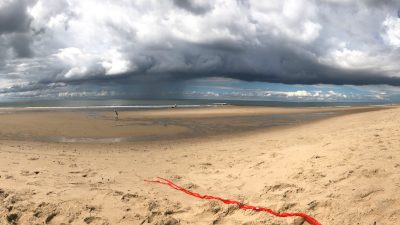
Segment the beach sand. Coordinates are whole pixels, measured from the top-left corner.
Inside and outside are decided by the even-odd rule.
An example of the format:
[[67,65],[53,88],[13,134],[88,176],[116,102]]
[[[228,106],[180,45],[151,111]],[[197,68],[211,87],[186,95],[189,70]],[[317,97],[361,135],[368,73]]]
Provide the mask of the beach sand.
[[[118,136],[149,135],[179,134],[187,132],[188,126],[143,123],[126,126],[115,126],[112,113],[102,112],[95,115],[80,112],[16,111],[5,110],[5,114],[0,114],[0,218],[0,224],[190,224],[308,224],[298,218],[277,218],[268,214],[241,210],[236,206],[228,206],[219,202],[197,199],[162,185],[144,182],[145,179],[164,177],[195,192],[239,200],[244,203],[271,208],[281,212],[303,212],[312,216],[324,225],[363,224],[399,224],[400,217],[400,107],[391,107],[373,111],[359,109],[359,113],[351,113],[329,118],[271,129],[259,127],[241,132],[229,132],[223,135],[207,135],[191,138],[125,142],[119,143],[62,143],[35,140],[35,136],[46,137],[51,136],[111,138]],[[270,113],[309,112],[320,112],[327,109],[293,109],[238,107],[226,107],[219,109],[203,109],[157,110],[150,112],[128,112],[119,124],[131,123],[135,118],[152,117],[147,121],[157,121],[163,118],[238,118],[242,116],[258,116]]]

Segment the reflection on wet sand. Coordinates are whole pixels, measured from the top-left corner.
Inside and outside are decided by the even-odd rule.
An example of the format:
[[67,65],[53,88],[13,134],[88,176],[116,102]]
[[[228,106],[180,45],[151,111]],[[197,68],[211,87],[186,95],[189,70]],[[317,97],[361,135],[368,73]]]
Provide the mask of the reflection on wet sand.
[[71,142],[89,143],[93,142],[100,143],[130,142],[134,141],[169,140],[188,138],[211,137],[258,130],[263,129],[297,124],[338,115],[364,111],[369,111],[381,109],[377,107],[332,108],[279,108],[257,107],[218,107],[203,109],[173,109],[138,111],[126,110],[120,112],[120,117],[116,122],[112,111],[108,110],[26,110],[8,111],[0,116],[0,138],[10,140],[29,140],[72,143]]

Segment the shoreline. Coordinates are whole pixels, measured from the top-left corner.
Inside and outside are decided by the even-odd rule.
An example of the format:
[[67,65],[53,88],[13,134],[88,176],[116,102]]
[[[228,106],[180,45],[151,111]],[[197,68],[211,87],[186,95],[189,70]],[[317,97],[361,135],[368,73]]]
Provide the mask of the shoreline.
[[226,106],[213,108],[189,108],[163,109],[139,111],[121,111],[119,121],[113,121],[112,112],[100,110],[78,111],[58,110],[21,110],[0,114],[0,140],[17,140],[22,141],[27,140],[43,142],[72,143],[112,143],[158,141],[183,141],[187,139],[197,139],[219,137],[225,137],[250,134],[305,124],[323,119],[349,114],[388,109],[393,107],[384,106],[376,107],[354,107],[302,108],[262,107],[251,107]]

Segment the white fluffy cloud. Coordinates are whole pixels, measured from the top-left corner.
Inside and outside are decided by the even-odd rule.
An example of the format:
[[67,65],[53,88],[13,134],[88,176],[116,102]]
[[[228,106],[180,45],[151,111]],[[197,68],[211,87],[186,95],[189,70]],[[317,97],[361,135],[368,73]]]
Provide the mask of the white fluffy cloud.
[[400,47],[400,18],[391,16],[388,16],[383,23],[384,28],[385,30],[384,37],[389,45],[393,46],[397,48]]

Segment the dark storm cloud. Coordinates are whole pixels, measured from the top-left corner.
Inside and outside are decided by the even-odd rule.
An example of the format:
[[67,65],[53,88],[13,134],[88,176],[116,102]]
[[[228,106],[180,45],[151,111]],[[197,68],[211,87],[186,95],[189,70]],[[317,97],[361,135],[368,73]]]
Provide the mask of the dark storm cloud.
[[33,53],[30,45],[32,40],[31,39],[30,35],[17,33],[18,34],[11,35],[9,39],[10,45],[17,56],[17,57],[21,58],[30,57],[34,54]]
[[[5,1],[0,4],[0,51],[4,53],[0,53],[0,59],[5,56],[10,49],[12,50],[14,56],[18,58],[24,58],[33,56],[33,51],[31,48],[32,38],[30,32],[30,26],[32,19],[27,10],[29,5],[34,3],[35,1],[16,0],[14,1]],[[0,62],[0,65],[4,64],[4,62]]]
[[195,14],[199,14],[199,15],[207,13],[208,11],[212,9],[212,8],[210,5],[206,4],[199,4],[198,2],[191,0],[173,0],[174,4],[179,7],[188,11]]
[[366,0],[365,3],[370,6],[380,7],[385,6],[390,6],[388,7],[397,6],[395,5],[399,6],[400,5],[399,1],[395,0]]
[[22,1],[22,0],[0,2],[0,89],[3,93],[45,89],[56,82],[73,86],[110,84],[118,87],[142,84],[145,90],[165,92],[161,85],[155,86],[149,83],[168,83],[200,78],[223,77],[242,80],[292,84],[374,85],[381,84],[400,86],[400,35],[399,2],[389,0],[379,1],[369,0],[365,1],[325,0],[318,1],[298,0],[275,0],[265,1],[251,0],[229,1],[225,0],[205,1],[174,0],[158,2],[144,1],[131,2],[117,1],[104,2],[89,0]]
[[[350,84],[355,85],[388,84],[394,86],[400,86],[400,77],[388,76],[383,76],[380,73],[365,69],[355,69],[349,70],[322,64],[314,59],[306,55],[299,54],[290,49],[278,48],[271,46],[268,50],[270,54],[265,56],[263,49],[254,49],[250,50],[251,54],[247,51],[222,47],[217,44],[214,46],[208,46],[209,52],[204,48],[197,49],[193,46],[191,49],[198,54],[190,53],[182,54],[185,67],[161,72],[154,72],[164,59],[158,55],[152,55],[152,65],[142,66],[143,70],[138,71],[134,73],[128,73],[114,79],[125,83],[127,78],[136,79],[147,81],[149,77],[153,78],[157,81],[195,79],[201,77],[221,77],[232,78],[247,81],[259,81],[276,83],[295,84],[326,84],[345,85]],[[102,80],[102,77],[96,80]]]
[[31,17],[27,14],[27,6],[26,1],[22,0],[14,0],[12,1],[6,1],[0,7],[0,35],[2,34],[16,32],[25,32],[29,30],[29,25],[31,21]]

